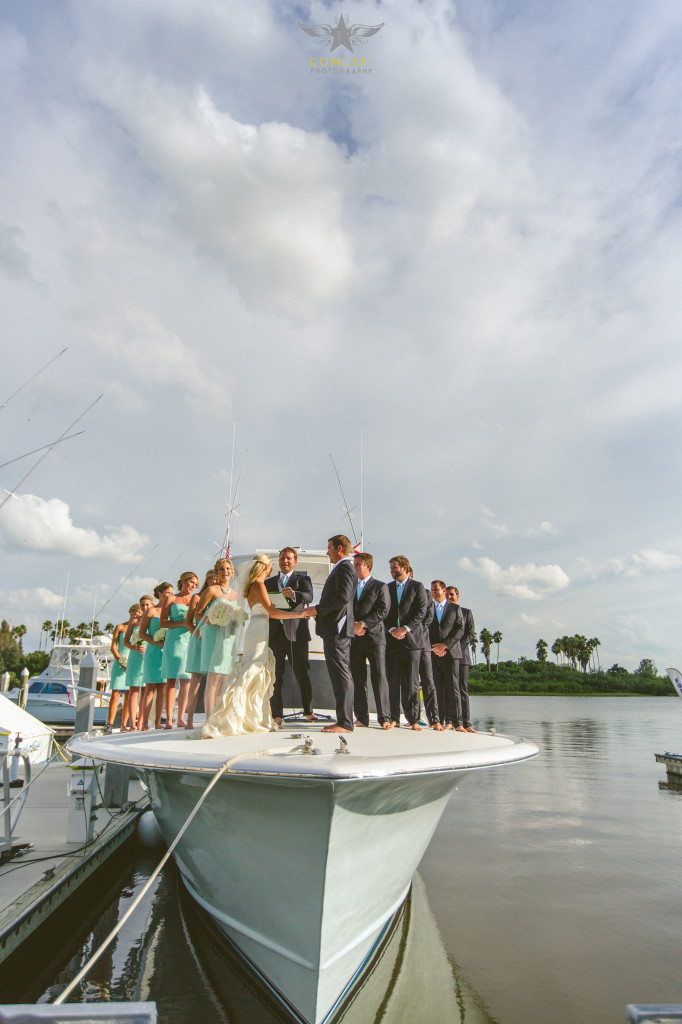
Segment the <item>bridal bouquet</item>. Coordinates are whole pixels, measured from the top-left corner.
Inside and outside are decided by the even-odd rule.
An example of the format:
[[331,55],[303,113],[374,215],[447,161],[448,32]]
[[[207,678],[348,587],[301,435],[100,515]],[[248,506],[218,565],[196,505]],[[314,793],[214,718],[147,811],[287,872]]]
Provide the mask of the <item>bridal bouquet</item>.
[[218,600],[213,603],[209,609],[207,616],[208,622],[212,625],[222,627],[232,627],[234,631],[246,622],[248,617],[243,608],[222,600]]

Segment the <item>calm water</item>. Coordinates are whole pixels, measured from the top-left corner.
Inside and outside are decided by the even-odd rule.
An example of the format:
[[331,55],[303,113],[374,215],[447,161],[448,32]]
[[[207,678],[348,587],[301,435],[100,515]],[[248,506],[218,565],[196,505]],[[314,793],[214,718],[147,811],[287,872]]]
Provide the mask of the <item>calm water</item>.
[[[682,749],[682,704],[677,697],[652,699],[475,697],[472,708],[477,726],[528,737],[539,744],[542,754],[532,762],[471,775],[452,798],[420,870],[413,895],[376,970],[343,1017],[343,1024],[441,1024],[577,1024],[623,1024],[627,1002],[682,1002],[682,980],[677,942],[682,922],[682,880],[678,863],[682,846],[682,792],[665,788],[665,769],[653,761],[654,752]],[[280,1018],[259,999],[248,978],[226,965],[200,921],[181,894],[175,870],[166,871],[119,937],[114,949],[93,970],[81,998],[156,999],[162,1024],[225,1022],[229,1024],[272,1024]],[[0,978],[0,1002],[53,999],[112,926],[153,869],[158,855],[142,853],[110,879],[110,888],[87,900],[80,935],[65,921],[42,967],[35,957],[31,981]],[[305,895],[287,897],[287,912]]]

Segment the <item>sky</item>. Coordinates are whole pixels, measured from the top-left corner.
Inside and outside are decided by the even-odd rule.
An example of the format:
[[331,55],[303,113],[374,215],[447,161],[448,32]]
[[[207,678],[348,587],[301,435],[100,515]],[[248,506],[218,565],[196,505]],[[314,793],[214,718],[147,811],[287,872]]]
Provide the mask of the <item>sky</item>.
[[[539,3],[534,0],[351,0],[305,3],[221,0],[6,0],[0,11],[0,305],[1,311],[0,444],[0,618],[29,627],[24,649],[36,649],[44,619],[123,621],[129,604],[159,581],[211,566],[224,535],[230,499],[239,507],[231,522],[232,553],[292,545],[321,550],[334,532],[362,534],[379,578],[388,579],[388,558],[405,553],[419,580],[455,583],[480,628],[502,631],[500,658],[534,657],[536,641],[577,633],[601,639],[600,663],[678,665],[682,545],[680,475],[682,218],[679,96],[682,11],[672,0]],[[341,15],[352,25],[382,27],[345,48],[298,26],[334,25]],[[18,458],[63,436],[70,436],[47,453]],[[349,526],[335,468],[354,518]]]

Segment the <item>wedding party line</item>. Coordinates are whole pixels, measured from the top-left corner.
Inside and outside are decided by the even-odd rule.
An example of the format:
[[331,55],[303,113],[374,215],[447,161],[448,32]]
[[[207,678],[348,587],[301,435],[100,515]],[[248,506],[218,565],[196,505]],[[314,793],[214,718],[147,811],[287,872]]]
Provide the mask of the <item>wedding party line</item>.
[[[283,680],[288,661],[300,694],[303,715],[310,723],[319,720],[314,710],[309,655],[311,618],[322,644],[335,704],[336,720],[322,731],[345,732],[370,725],[368,675],[379,727],[386,730],[405,725],[409,728],[474,732],[470,717],[468,677],[476,634],[472,611],[460,605],[458,588],[437,579],[428,588],[415,579],[408,557],[399,554],[389,560],[390,583],[375,578],[372,554],[353,551],[349,538],[339,533],[329,539],[327,549],[331,569],[316,605],[311,577],[297,569],[298,551],[289,545],[278,552],[279,572],[273,575],[273,562],[267,554],[257,554],[249,566],[239,592],[233,587],[235,568],[230,558],[220,558],[206,574],[202,585],[195,571],[182,572],[176,586],[164,581],[130,607],[128,619],[115,626],[110,647],[114,658],[107,732],[112,730],[122,694],[121,731],[149,729],[153,713],[153,727],[172,729],[177,701],[176,727],[191,730],[201,691],[206,718],[201,732],[205,738],[275,730],[284,721]],[[242,627],[246,626],[241,657],[236,643]]]

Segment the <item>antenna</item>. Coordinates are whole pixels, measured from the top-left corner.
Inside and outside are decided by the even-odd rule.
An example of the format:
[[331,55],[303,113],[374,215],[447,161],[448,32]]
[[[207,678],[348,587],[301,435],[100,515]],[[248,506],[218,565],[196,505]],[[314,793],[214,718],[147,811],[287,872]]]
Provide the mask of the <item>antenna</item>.
[[8,492],[6,497],[0,503],[0,510],[8,500],[10,496],[16,497],[15,493],[18,489],[52,450],[57,443],[65,438],[66,436],[73,428],[101,399],[104,395],[100,395],[84,412],[80,414],[77,418],[60,436],[34,464],[14,488]]
[[47,444],[29,452],[0,464],[0,469],[1,469],[13,463],[31,455],[44,450],[50,447],[54,447],[58,444],[77,436],[79,436],[85,431],[80,431],[76,433]]
[[344,504],[342,509],[344,518],[348,518],[350,528],[352,533],[356,549],[358,545],[357,537],[353,523],[353,513],[356,507],[349,508],[348,502],[346,498],[338,471],[331,454],[329,456],[332,463],[340,488]]
[[0,405],[0,409],[4,409],[13,398],[17,395],[42,372],[65,353],[68,347],[68,346],[51,359],[41,368],[35,373]]
[[225,532],[222,545],[215,541],[213,542],[219,549],[222,554],[229,558],[231,545],[231,524],[233,515],[239,517],[239,505],[236,501],[242,477],[247,451],[244,452],[239,473],[234,491],[232,486],[235,448],[236,430],[236,421],[234,427],[230,479],[229,499],[226,512],[227,520]]
[[365,551],[364,542],[363,519],[363,429],[360,425],[360,546],[361,550]]

